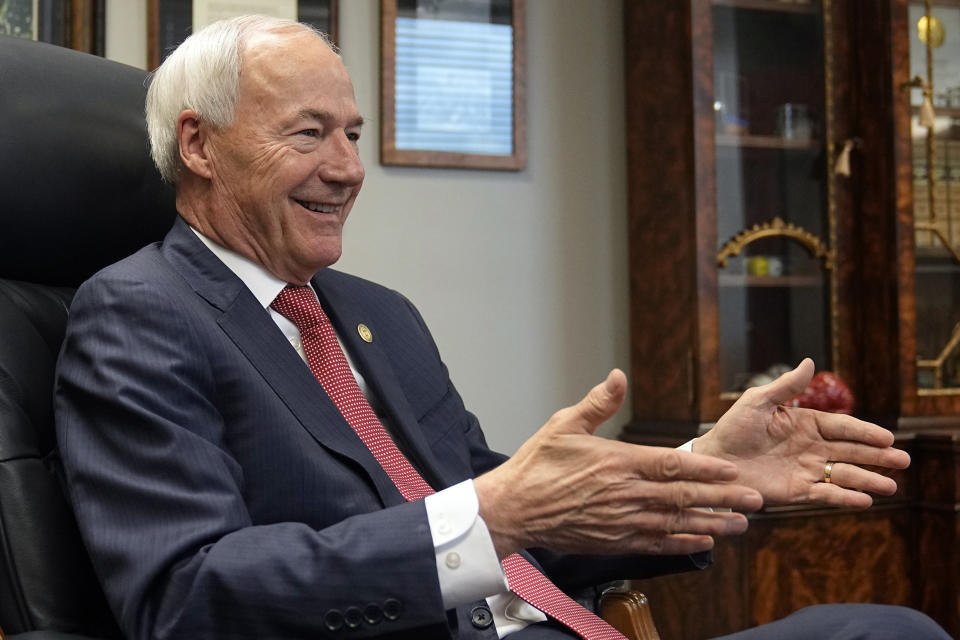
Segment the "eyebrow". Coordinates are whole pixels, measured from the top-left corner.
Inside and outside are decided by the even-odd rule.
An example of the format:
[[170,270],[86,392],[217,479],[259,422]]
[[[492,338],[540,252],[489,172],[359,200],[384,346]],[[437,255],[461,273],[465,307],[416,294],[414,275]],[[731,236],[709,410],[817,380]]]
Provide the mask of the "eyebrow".
[[[297,114],[297,120],[316,120],[322,122],[327,122],[335,119],[331,112],[307,108],[299,111]],[[362,127],[364,123],[363,116],[358,116],[346,124],[347,128]]]

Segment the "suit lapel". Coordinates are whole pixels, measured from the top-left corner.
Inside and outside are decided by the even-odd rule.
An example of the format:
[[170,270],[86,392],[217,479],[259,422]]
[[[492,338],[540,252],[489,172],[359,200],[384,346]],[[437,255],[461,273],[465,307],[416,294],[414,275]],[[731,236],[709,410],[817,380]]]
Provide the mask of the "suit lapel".
[[363,468],[385,505],[402,503],[403,499],[392,482],[320,386],[298,354],[291,347],[268,313],[237,277],[205,247],[186,223],[179,219],[164,243],[164,255],[198,294],[221,312],[217,320],[223,330],[304,427],[319,444],[356,463]]
[[[402,450],[408,456],[431,486],[438,490],[455,483],[458,479],[446,472],[446,467],[434,454],[428,443],[382,345],[377,339],[377,318],[366,312],[347,295],[336,287],[330,286],[327,271],[323,270],[315,276],[312,282],[323,306],[345,347],[379,402],[379,409],[389,421],[389,425]],[[368,342],[361,338],[358,328],[362,323],[372,333],[372,341]]]

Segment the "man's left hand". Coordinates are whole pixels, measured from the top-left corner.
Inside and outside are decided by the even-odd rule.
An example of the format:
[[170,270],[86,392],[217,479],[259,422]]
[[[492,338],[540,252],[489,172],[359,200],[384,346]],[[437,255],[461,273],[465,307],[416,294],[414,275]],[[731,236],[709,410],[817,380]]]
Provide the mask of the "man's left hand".
[[[893,479],[866,469],[862,465],[895,469],[907,468],[911,460],[906,452],[892,448],[895,439],[889,430],[849,416],[781,405],[803,391],[814,374],[813,360],[805,359],[797,368],[766,385],[748,389],[710,431],[693,443],[693,452],[719,457],[735,463],[740,471],[737,483],[758,489],[766,504],[815,503],[852,508],[867,508],[873,503],[870,494],[892,495],[898,487]],[[831,466],[829,483],[824,472],[828,462]]]

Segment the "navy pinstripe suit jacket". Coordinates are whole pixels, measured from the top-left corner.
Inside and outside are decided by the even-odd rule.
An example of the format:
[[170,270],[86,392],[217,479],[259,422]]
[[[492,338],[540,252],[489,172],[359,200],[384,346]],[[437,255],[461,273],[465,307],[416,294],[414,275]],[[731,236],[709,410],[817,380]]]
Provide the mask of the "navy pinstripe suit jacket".
[[[167,238],[100,272],[77,291],[58,368],[56,399],[58,439],[71,499],[85,543],[120,625],[129,638],[291,638],[324,636],[437,638],[495,638],[492,628],[482,631],[463,624],[464,612],[444,612],[437,582],[433,547],[423,502],[406,503],[249,290],[178,220]],[[312,280],[325,309],[389,419],[400,445],[435,488],[442,488],[491,469],[504,458],[488,449],[476,419],[462,405],[421,316],[403,296],[372,283],[325,268]],[[534,554],[549,575],[565,586],[699,566],[703,559],[677,558],[582,558],[541,552]],[[376,623],[331,631],[327,626],[336,613],[369,607],[390,614]],[[361,321],[373,331],[373,343],[362,342],[355,329]]]

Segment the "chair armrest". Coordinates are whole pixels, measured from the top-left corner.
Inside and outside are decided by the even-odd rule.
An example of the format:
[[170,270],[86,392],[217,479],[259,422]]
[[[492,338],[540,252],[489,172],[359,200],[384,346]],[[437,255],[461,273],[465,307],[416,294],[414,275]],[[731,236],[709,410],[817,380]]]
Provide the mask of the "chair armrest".
[[659,634],[655,626],[648,600],[644,594],[638,591],[621,589],[614,589],[605,592],[601,597],[600,604],[600,613],[602,618],[612,626],[626,636],[628,640],[660,640]]

